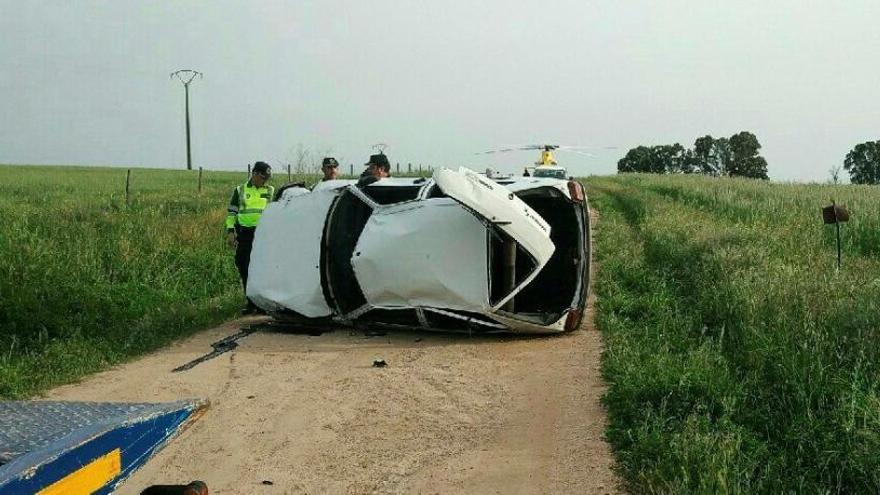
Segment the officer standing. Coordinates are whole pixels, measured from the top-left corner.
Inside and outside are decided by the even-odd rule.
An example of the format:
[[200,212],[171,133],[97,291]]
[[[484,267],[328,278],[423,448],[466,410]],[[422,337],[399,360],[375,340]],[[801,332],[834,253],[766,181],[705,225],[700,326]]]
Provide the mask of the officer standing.
[[326,181],[335,180],[339,177],[338,166],[339,166],[338,162],[335,158],[331,157],[325,157],[322,161],[321,169],[323,174],[321,181]]
[[[234,188],[229,204],[225,224],[227,235],[227,240],[230,246],[236,248],[235,263],[241,279],[242,285],[246,292],[250,255],[255,231],[263,211],[274,196],[274,188],[266,184],[271,177],[271,168],[266,162],[258,161],[253,165],[251,176],[247,182]],[[257,313],[258,309],[249,298],[246,307],[242,310],[243,314]]]
[[367,167],[361,175],[358,182],[359,187],[371,184],[383,178],[391,177],[391,167],[387,156],[380,152],[379,154],[370,155],[369,161],[364,165]]

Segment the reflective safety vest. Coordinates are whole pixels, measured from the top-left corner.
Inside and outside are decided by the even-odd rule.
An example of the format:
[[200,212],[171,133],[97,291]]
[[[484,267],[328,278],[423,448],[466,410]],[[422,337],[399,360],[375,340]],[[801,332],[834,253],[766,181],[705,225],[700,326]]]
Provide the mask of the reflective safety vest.
[[234,190],[228,208],[228,213],[225,222],[226,230],[233,230],[237,224],[243,227],[256,227],[264,209],[272,199],[274,192],[274,187],[270,186],[256,187],[249,180],[247,183],[237,186]]

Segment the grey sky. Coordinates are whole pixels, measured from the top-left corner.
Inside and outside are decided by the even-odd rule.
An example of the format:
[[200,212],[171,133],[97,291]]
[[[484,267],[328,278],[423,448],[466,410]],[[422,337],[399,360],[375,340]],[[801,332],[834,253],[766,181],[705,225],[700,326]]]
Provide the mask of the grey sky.
[[619,147],[614,151],[596,151],[596,158],[567,154],[557,157],[576,174],[614,174],[617,160],[633,145],[679,142],[689,147],[700,134],[729,135],[743,129],[757,133],[773,180],[822,180],[856,142],[880,139],[878,98],[880,33],[876,28],[880,1],[819,2],[799,1],[725,2],[684,1],[458,2],[441,1],[301,2],[27,2],[0,0],[0,116],[0,162],[137,165],[180,168],[185,162],[182,86],[168,78],[172,69],[196,68],[206,75],[192,85],[194,162],[210,168],[239,168],[260,158],[274,163],[292,159],[297,143],[320,152],[330,149],[344,163],[363,164],[375,142],[387,142],[390,160],[437,165],[492,166],[514,172],[537,157],[529,153],[475,156],[474,152],[515,144],[548,142]]

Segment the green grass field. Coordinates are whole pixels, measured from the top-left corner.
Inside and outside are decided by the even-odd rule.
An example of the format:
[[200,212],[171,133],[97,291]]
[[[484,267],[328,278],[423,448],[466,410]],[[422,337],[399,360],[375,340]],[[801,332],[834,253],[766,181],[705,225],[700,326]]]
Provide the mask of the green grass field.
[[[600,214],[595,242],[599,266],[597,322],[607,344],[602,368],[608,381],[609,437],[633,493],[880,493],[880,275],[880,189],[862,186],[786,185],[743,180],[629,175],[586,180],[591,201]],[[823,226],[819,210],[833,199],[850,207],[852,222],[843,226],[844,251],[843,270],[835,274],[836,249],[833,226]]]
[[174,339],[235,315],[243,300],[230,249],[226,247],[222,233],[225,207],[234,184],[245,181],[245,173],[204,172],[202,194],[197,193],[198,172],[132,169],[130,205],[124,204],[125,169],[111,168],[0,166],[0,209],[5,216],[0,239],[0,398],[22,398],[157,348]]

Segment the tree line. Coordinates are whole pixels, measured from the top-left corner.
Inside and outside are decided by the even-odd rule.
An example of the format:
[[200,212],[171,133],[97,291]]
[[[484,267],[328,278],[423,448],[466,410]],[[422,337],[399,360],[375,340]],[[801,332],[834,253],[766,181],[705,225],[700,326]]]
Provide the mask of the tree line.
[[631,149],[618,162],[618,173],[634,172],[653,173],[696,173],[714,176],[736,176],[768,180],[766,160],[759,154],[761,146],[756,136],[749,131],[742,131],[729,137],[714,138],[710,134],[696,139],[692,148],[688,149],[677,143],[669,145],[639,146]]
[[870,141],[858,144],[846,155],[843,167],[849,173],[851,182],[855,184],[880,184],[880,140],[876,141]]

